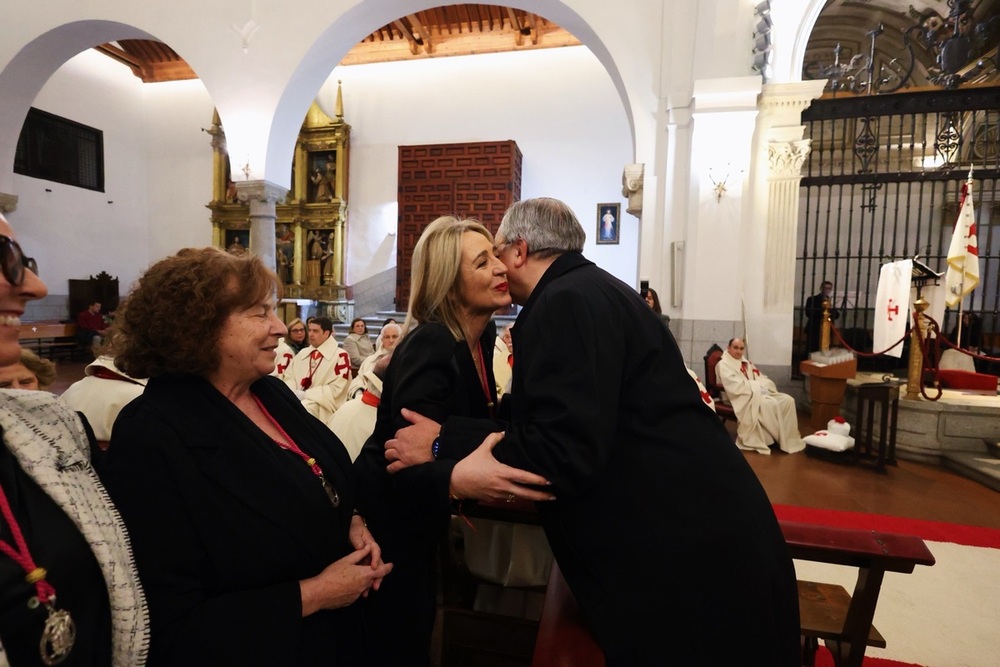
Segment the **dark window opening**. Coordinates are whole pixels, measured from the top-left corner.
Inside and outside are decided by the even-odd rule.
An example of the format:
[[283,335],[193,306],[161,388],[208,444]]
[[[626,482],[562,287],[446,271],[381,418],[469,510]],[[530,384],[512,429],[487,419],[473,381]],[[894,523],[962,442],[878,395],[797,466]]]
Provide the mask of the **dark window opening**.
[[103,132],[95,129],[31,107],[21,131],[16,150],[14,169],[15,173],[97,191],[104,192]]

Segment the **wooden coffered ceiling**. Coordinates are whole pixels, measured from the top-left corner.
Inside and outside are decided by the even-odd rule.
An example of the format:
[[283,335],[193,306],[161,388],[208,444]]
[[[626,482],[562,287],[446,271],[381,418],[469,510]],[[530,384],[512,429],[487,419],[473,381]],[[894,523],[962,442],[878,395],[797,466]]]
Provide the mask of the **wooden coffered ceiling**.
[[[437,57],[492,53],[580,45],[575,37],[551,21],[527,11],[494,5],[461,4],[432,8],[404,16],[370,34],[348,52],[340,64],[351,65]],[[122,40],[95,47],[98,51],[130,67],[135,75],[147,83],[191,79],[198,77],[179,55],[163,42],[143,40]]]

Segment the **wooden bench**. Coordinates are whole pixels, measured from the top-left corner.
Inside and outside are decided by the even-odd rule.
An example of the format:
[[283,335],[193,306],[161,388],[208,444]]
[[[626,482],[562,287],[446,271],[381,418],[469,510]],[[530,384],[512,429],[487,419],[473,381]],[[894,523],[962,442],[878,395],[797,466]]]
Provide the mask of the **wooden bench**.
[[32,350],[41,356],[53,358],[60,353],[64,353],[71,358],[75,357],[77,352],[82,349],[77,339],[77,325],[71,322],[67,323],[62,322],[40,321],[38,322],[22,322],[20,326],[19,341],[21,347]]
[[[820,639],[831,650],[836,667],[861,667],[866,646],[885,647],[886,641],[871,624],[885,571],[911,573],[917,565],[933,565],[936,560],[919,537],[866,530],[836,528],[792,522],[779,521],[792,558],[849,566],[858,568],[858,577],[853,595],[837,585],[805,581],[798,581],[801,632],[803,639],[803,665],[813,665]],[[576,601],[556,565],[554,565],[547,590],[531,667],[603,667],[605,662],[603,654],[584,623]]]

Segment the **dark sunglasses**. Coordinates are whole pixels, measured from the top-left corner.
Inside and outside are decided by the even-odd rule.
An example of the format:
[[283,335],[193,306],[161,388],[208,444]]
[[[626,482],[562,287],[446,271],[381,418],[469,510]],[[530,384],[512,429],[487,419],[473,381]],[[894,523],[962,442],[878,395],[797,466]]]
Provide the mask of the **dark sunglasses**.
[[0,270],[7,281],[14,286],[22,286],[25,280],[25,268],[38,275],[37,260],[25,256],[19,244],[14,240],[0,233]]

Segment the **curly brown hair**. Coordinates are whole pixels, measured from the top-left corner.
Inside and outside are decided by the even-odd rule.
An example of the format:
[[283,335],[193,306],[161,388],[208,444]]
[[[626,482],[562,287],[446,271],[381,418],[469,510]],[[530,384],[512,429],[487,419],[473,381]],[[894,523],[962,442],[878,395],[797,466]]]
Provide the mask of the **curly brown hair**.
[[218,369],[220,361],[218,337],[229,314],[254,306],[282,289],[276,275],[255,255],[234,256],[216,248],[203,248],[187,248],[150,266],[140,278],[123,304],[118,309],[110,337],[108,354],[115,357],[116,366],[134,378],[192,374],[204,377]]

